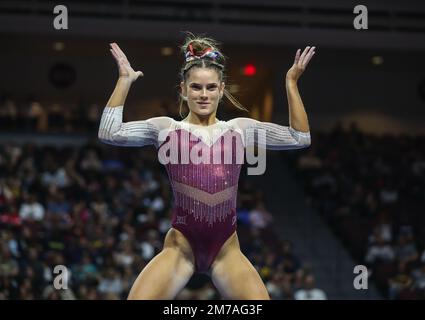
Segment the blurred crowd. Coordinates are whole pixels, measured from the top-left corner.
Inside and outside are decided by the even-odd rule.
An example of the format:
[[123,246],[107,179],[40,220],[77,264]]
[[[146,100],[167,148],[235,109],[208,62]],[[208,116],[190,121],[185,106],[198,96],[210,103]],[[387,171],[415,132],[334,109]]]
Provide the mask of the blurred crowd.
[[0,100],[0,132],[12,132],[10,131],[48,133],[57,132],[96,132],[98,123],[102,109],[97,103],[86,104],[82,102],[64,106],[60,102],[50,103],[42,102],[31,96],[23,101],[17,101],[5,94]]
[[[102,145],[95,141],[80,147],[70,146],[57,147],[31,144],[5,144],[0,147],[0,299],[125,299],[133,282],[141,270],[162,248],[164,236],[169,229],[172,210],[172,195],[165,170],[156,160],[156,151],[152,148],[120,148]],[[326,293],[315,287],[313,272],[298,259],[291,242],[278,237],[272,226],[273,216],[268,212],[262,193],[245,178],[241,177],[238,199],[238,232],[242,250],[259,272],[273,299],[326,299]],[[201,275],[194,275],[184,290],[179,294],[178,299],[205,299],[220,298],[208,277]],[[56,273],[56,266],[65,266],[68,272]],[[61,274],[60,289],[55,288],[55,278]]]
[[[53,102],[41,101],[31,94],[25,99],[14,99],[9,95],[4,95],[0,97],[0,132],[39,133],[80,133],[93,136],[97,135],[99,122],[103,109],[103,105],[95,102],[87,103],[82,97],[73,102]],[[177,120],[181,120],[178,109],[175,105],[166,100],[161,100],[150,106],[149,112],[152,117],[166,115]]]
[[310,148],[297,153],[291,153],[291,163],[304,185],[309,203],[320,212],[324,220],[330,224],[335,233],[344,243],[357,261],[368,267],[368,274],[375,282],[385,296],[390,299],[425,299],[425,140],[425,136],[393,135],[389,134],[380,136],[362,133],[353,122],[346,130],[339,124],[329,133],[317,133],[311,138],[314,142]]

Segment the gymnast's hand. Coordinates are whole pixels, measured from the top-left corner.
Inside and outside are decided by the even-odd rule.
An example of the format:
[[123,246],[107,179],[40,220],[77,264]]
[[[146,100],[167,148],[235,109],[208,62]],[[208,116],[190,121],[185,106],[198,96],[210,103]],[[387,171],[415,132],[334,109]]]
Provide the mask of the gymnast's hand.
[[317,47],[312,46],[314,47],[307,46],[304,50],[304,51],[301,55],[301,49],[298,49],[296,53],[294,63],[287,73],[286,76],[287,81],[292,81],[296,82],[302,74],[306,68],[309,62],[315,53],[315,48]]
[[129,62],[126,56],[120,48],[116,43],[112,43],[110,44],[111,48],[110,50],[117,63],[119,70],[119,77],[122,78],[129,80],[133,83],[139,76],[143,76],[143,72],[139,71],[134,71]]

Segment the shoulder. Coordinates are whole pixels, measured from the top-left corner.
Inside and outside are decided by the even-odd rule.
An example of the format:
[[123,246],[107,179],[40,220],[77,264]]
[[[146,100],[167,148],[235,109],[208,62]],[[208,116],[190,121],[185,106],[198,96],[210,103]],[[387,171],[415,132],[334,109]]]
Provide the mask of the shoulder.
[[149,123],[153,125],[159,130],[161,130],[168,129],[174,125],[176,121],[173,119],[169,117],[163,116],[159,116],[161,117],[155,117],[145,120]]
[[240,117],[242,118],[235,118],[230,120],[226,122],[228,126],[232,128],[233,129],[239,129],[244,130],[251,127],[254,127],[259,121],[250,118],[246,118]]

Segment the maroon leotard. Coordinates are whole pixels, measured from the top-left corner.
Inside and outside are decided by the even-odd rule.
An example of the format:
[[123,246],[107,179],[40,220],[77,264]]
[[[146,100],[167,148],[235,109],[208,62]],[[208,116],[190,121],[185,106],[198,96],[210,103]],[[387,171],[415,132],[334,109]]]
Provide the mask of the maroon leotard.
[[238,183],[245,147],[254,141],[247,136],[248,129],[263,129],[266,134],[266,149],[293,149],[307,147],[310,143],[310,133],[300,132],[292,128],[245,118],[237,118],[230,121],[219,121],[208,127],[209,132],[204,128],[166,117],[159,117],[141,121],[122,122],[123,107],[105,107],[99,129],[99,138],[105,143],[122,146],[141,146],[153,143],[158,149],[158,156],[167,169],[174,195],[174,210],[172,218],[172,227],[180,231],[190,243],[195,259],[197,272],[207,272],[224,243],[236,230],[236,200]]

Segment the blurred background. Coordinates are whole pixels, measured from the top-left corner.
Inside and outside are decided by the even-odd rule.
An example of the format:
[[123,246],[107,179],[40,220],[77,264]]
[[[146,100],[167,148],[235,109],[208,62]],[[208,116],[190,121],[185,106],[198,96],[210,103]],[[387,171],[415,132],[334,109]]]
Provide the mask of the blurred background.
[[[178,119],[178,73],[183,60],[179,50],[186,31],[215,38],[222,43],[222,50],[228,58],[226,86],[251,113],[246,114],[225,103],[220,106],[219,117],[225,120],[240,116],[289,125],[284,78],[298,48],[314,44],[317,52],[298,84],[308,114],[313,143],[308,149],[283,152],[268,152],[267,171],[261,176],[241,176],[238,199],[238,229],[242,250],[261,274],[272,299],[425,299],[425,157],[425,4],[421,1],[362,1],[368,10],[368,30],[355,30],[353,26],[355,1],[235,0],[161,1],[118,0],[110,1],[0,1],[0,299],[125,299],[135,278],[146,264],[161,250],[164,237],[169,228],[173,201],[165,170],[157,161],[154,147],[122,148],[102,144],[96,139],[100,115],[117,81],[117,68],[109,50],[109,42],[118,42],[136,71],[142,70],[145,76],[133,84],[125,108],[125,122],[164,114]],[[196,274],[179,295],[178,299],[212,299],[220,298],[208,277]],[[69,290],[53,289],[53,267],[64,264],[69,270]],[[58,3],[68,8],[68,30],[55,30],[53,9]],[[355,265],[366,265],[368,272],[368,290],[357,290],[353,286]]]

